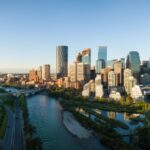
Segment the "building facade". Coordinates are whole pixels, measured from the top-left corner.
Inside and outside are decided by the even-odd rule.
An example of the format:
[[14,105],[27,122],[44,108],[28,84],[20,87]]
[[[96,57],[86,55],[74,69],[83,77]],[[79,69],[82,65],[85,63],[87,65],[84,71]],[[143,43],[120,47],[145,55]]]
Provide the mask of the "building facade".
[[87,48],[83,50],[82,53],[82,62],[83,64],[87,64],[91,66],[91,49],[89,48]]
[[123,65],[121,61],[116,61],[114,64],[114,70],[116,82],[116,86],[123,86]]
[[140,65],[141,61],[140,63],[140,57],[138,52],[136,51],[130,51],[127,57],[126,68],[132,69],[131,70],[132,72],[134,77],[138,80],[136,81],[139,81],[140,73]]
[[46,81],[50,80],[50,65],[48,64],[44,65],[43,64],[42,71],[42,79]]
[[98,49],[98,59],[100,59],[104,60],[104,61],[106,65],[107,59],[107,47],[105,46],[99,46]]
[[101,71],[101,69],[105,68],[105,61],[103,59],[99,59],[97,60],[96,61],[96,72],[98,75]]
[[57,78],[59,78],[67,76],[68,72],[68,46],[57,46],[56,49],[56,68]]

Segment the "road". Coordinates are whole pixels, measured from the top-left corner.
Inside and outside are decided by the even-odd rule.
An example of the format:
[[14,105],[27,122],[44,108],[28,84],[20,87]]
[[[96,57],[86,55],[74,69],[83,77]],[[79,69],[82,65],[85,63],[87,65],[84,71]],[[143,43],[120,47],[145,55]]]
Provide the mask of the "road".
[[14,117],[13,113],[8,107],[4,106],[2,102],[0,102],[0,105],[3,105],[6,111],[7,115],[7,126],[5,134],[5,136],[2,142],[2,146],[3,150],[10,150],[11,149],[12,141],[13,134],[14,122]]
[[4,139],[3,138],[2,145],[2,149],[5,150],[23,150],[23,131],[22,122],[23,118],[22,117],[22,113],[18,103],[18,99],[16,99],[15,102],[16,105],[15,110],[15,116],[13,113],[10,109],[5,106],[4,106],[2,102],[0,102],[0,105],[3,105],[6,111],[8,120],[7,122],[7,126]]
[[18,103],[18,99],[16,99],[16,103],[15,118],[15,122],[14,135],[13,139],[12,150],[23,150],[23,135],[22,120],[22,113]]

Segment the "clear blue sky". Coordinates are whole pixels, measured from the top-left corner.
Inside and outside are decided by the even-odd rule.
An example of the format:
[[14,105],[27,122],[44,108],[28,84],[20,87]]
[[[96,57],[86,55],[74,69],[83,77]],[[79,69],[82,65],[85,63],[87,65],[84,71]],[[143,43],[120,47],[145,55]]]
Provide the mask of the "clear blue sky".
[[32,68],[47,63],[51,64],[52,68],[55,69],[55,49],[57,45],[69,45],[69,62],[72,62],[75,58],[76,52],[81,50],[86,47],[90,47],[92,50],[92,63],[94,64],[97,57],[97,47],[100,45],[104,45],[108,46],[108,58],[111,59],[115,58],[126,57],[127,53],[132,50],[138,50],[142,59],[148,59],[150,55],[150,0],[8,0],[1,0],[0,3],[0,71],[6,71],[10,72],[13,70],[14,72],[21,71],[27,71],[27,69]]

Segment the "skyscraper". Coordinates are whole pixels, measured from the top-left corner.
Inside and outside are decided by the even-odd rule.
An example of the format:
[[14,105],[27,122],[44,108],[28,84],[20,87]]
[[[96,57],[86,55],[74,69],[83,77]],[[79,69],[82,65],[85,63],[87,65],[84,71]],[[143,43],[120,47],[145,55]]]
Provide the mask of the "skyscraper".
[[91,49],[89,48],[87,48],[83,50],[82,53],[82,60],[83,64],[87,64],[91,65]]
[[90,79],[90,65],[81,63],[73,62],[75,63],[70,64],[69,74],[70,78],[70,81],[73,83],[75,83],[75,88],[78,86],[76,86],[78,82],[81,86],[82,85],[89,81]]
[[76,57],[76,61],[81,63],[82,61],[82,54],[79,52]]
[[67,76],[68,70],[68,46],[57,46],[56,49],[56,68],[57,78],[63,77]]
[[136,81],[139,81],[140,71],[140,57],[138,52],[136,51],[130,51],[127,57],[126,68],[132,69],[131,70],[132,72],[134,77],[138,80]]
[[40,81],[42,78],[42,66],[39,66],[38,71],[37,69],[37,74],[39,78]]
[[105,46],[99,46],[98,49],[98,59],[101,59],[105,61],[105,65],[106,65],[107,59],[107,47]]
[[116,86],[124,85],[123,84],[123,64],[121,60],[120,61],[116,61],[114,64],[114,71],[116,78]]
[[105,68],[105,61],[103,59],[99,59],[97,60],[96,61],[96,72],[98,75],[101,71],[101,69]]
[[50,65],[48,64],[44,65],[43,64],[42,71],[42,79],[48,81],[50,78]]

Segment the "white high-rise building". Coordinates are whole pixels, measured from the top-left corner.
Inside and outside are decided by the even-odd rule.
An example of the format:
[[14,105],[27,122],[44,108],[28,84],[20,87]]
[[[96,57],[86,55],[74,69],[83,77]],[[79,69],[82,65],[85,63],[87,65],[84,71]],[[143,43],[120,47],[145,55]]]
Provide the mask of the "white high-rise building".
[[90,85],[91,84],[87,83],[83,86],[82,96],[87,97],[91,96],[90,95]]
[[128,94],[132,93],[131,92],[131,89],[137,84],[137,80],[132,76],[132,72],[130,68],[129,70],[128,68],[124,70],[124,86],[127,93]]
[[144,98],[144,97],[142,93],[141,89],[139,85],[135,85],[131,90],[131,96],[135,102],[135,100],[143,100]]
[[103,89],[103,85],[101,83],[101,75],[97,75],[95,79],[95,97],[100,98],[102,98],[104,94]]

